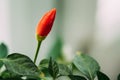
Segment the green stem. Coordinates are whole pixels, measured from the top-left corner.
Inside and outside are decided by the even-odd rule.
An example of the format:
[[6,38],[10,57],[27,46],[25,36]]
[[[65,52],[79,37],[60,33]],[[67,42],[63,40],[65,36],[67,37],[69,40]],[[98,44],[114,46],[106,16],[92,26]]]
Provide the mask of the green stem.
[[34,63],[36,63],[37,58],[39,51],[41,44],[42,41],[38,41],[38,43],[36,53],[34,59]]

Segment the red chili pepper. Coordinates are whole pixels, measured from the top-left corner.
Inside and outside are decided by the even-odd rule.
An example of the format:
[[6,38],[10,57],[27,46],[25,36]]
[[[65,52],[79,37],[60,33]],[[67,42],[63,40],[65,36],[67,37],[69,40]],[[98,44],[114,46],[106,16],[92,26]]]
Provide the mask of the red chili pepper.
[[45,38],[49,33],[50,32],[54,22],[56,14],[56,9],[54,8],[52,9],[48,12],[44,14],[44,15],[38,24],[36,32],[37,36],[37,37],[42,38],[44,37]]

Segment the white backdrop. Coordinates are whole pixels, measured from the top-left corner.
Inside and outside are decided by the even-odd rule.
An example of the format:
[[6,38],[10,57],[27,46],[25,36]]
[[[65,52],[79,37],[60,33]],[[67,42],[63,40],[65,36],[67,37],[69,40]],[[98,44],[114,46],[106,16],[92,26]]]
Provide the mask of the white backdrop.
[[4,42],[9,45],[11,44],[10,35],[10,23],[9,19],[10,15],[8,14],[10,13],[9,10],[9,4],[7,0],[0,0],[0,42]]
[[44,0],[35,1],[31,0],[10,0],[12,1],[6,0],[0,0],[0,41],[3,41],[10,46],[10,52],[18,52],[23,53],[30,56],[32,58],[35,51],[36,46],[35,33],[35,28],[41,16],[47,11],[54,7],[57,7],[57,17],[56,22],[54,28],[57,26],[60,28],[54,29],[52,31],[45,41],[43,42],[41,52],[40,50],[41,55],[39,55],[39,59],[44,58],[43,55],[45,55],[49,49],[50,45],[54,42],[55,38],[55,30],[59,31],[59,35],[61,34],[63,38],[65,45],[64,49],[68,57],[73,57],[68,54],[72,53],[71,55],[77,51],[80,50],[84,52],[88,53],[92,56],[99,62],[102,67],[101,69],[107,74],[111,77],[111,80],[116,80],[117,75],[120,73],[120,66],[119,62],[120,56],[120,8],[120,1],[118,0],[73,0],[50,0],[52,1]]

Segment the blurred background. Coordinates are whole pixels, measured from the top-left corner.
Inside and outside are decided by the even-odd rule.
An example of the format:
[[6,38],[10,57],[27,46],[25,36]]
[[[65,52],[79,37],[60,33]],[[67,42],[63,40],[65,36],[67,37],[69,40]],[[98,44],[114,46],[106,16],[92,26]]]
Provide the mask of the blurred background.
[[[59,53],[57,52],[63,53],[66,58],[66,60],[72,60],[77,51],[81,51],[93,57],[98,61],[101,66],[101,70],[109,76],[110,76],[111,80],[116,80],[117,76],[120,72],[120,19],[120,0],[35,0],[0,0],[0,42],[3,42],[8,45],[10,53],[19,52],[27,55],[33,59],[34,57],[35,50],[37,45],[37,42],[35,38],[35,32],[36,26],[38,22],[44,13],[51,9],[55,7],[57,10],[57,14],[55,22],[52,30],[49,35],[44,41],[42,44],[38,61],[44,58],[49,54],[54,53]],[[54,55],[57,56],[59,55]]]

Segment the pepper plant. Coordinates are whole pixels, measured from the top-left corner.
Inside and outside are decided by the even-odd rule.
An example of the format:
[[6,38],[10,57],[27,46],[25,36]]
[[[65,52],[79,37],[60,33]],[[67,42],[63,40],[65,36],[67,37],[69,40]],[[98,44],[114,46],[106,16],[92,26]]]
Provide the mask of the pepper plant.
[[[34,60],[33,62],[27,55],[20,53],[14,53],[8,54],[8,47],[3,43],[0,44],[0,80],[95,80],[96,77],[99,80],[110,80],[110,79],[107,75],[100,71],[100,66],[96,60],[86,54],[79,52],[76,55],[72,61],[66,64],[64,60],[61,62],[58,61],[53,59],[53,57],[51,57],[44,59],[39,62],[39,65],[36,64],[37,59],[40,47],[42,42],[47,36],[51,30],[55,19],[56,13],[56,9],[54,8],[52,9],[46,13],[45,14],[40,21],[37,26],[36,33],[36,39],[37,37],[38,45],[35,54]],[[118,80],[120,80],[120,74],[118,77]]]

